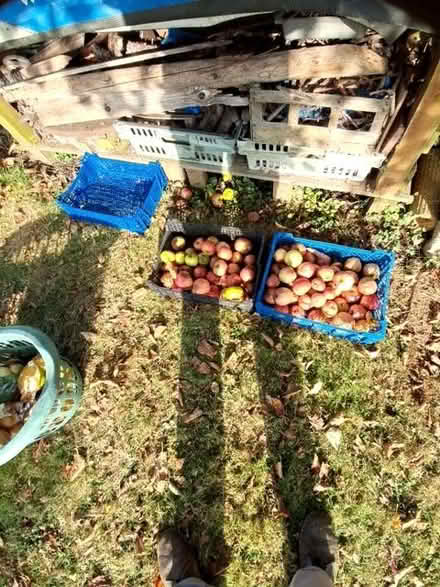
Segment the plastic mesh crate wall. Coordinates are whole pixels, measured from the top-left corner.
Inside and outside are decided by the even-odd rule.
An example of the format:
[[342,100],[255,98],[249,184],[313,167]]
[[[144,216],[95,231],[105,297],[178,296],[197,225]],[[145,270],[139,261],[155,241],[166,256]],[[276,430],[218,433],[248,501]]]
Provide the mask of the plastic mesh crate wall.
[[141,234],[150,226],[151,221],[168,181],[164,172],[159,163],[142,164],[103,158],[93,154],[85,154],[76,177],[63,193],[58,198],[57,203],[60,208],[75,220],[105,225]]
[[[264,237],[263,233],[232,227],[218,226],[206,224],[186,224],[176,220],[168,220],[165,232],[160,245],[160,252],[169,247],[172,238],[178,234],[192,238],[203,236],[215,236],[221,239],[227,236],[231,241],[241,236],[248,238],[253,242],[254,246],[253,254],[257,256],[256,265],[255,289],[262,271],[262,259],[264,247]],[[229,302],[206,296],[193,294],[190,292],[176,292],[161,285],[159,281],[159,268],[160,262],[158,262],[154,268],[151,276],[147,283],[148,287],[160,295],[194,303],[203,303],[220,306],[231,309],[237,309],[246,312],[251,312],[253,309],[256,288],[251,299],[239,303]]]
[[214,133],[204,133],[196,131],[174,129],[167,127],[161,127],[132,123],[118,122],[113,125],[120,139],[128,140],[137,154],[162,159],[185,160],[195,162],[202,162],[209,165],[225,166],[229,167],[232,162],[232,157],[235,152],[235,139]]
[[238,152],[247,157],[248,165],[251,170],[266,171],[272,171],[282,174],[294,174],[304,176],[310,176],[327,177],[337,179],[345,179],[353,181],[363,181],[374,167],[380,167],[385,158],[380,154],[369,155],[353,155],[345,153],[327,152],[313,149],[268,143],[262,143],[243,140],[238,142]]
[[[275,233],[271,240],[264,268],[257,290],[255,308],[257,313],[261,316],[284,322],[290,325],[297,326],[348,340],[353,343],[366,344],[373,344],[385,339],[387,323],[386,318],[392,269],[394,265],[395,257],[392,252],[381,250],[367,250],[335,244],[300,238],[288,233]],[[269,275],[274,252],[279,247],[283,245],[291,245],[301,243],[309,247],[325,253],[335,259],[343,261],[349,257],[358,257],[364,263],[375,263],[379,265],[381,273],[378,282],[378,294],[380,301],[380,308],[374,312],[374,317],[378,324],[378,328],[374,331],[368,332],[359,332],[335,327],[325,323],[320,323],[304,318],[296,317],[278,312],[271,306],[265,303],[263,299],[267,279]]]

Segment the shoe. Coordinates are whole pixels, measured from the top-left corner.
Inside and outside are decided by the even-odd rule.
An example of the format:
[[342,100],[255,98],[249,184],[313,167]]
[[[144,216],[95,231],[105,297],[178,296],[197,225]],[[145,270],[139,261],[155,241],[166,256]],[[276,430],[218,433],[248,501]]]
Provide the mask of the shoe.
[[330,578],[334,580],[336,576],[336,569],[338,554],[338,542],[332,530],[330,518],[327,514],[317,512],[313,512],[306,517],[299,538],[299,550],[300,568],[311,566],[316,566],[326,571]]
[[189,546],[180,536],[175,530],[170,529],[160,532],[158,539],[157,553],[159,565],[159,571],[162,582],[166,585],[170,582],[178,582],[187,578],[201,578],[198,564],[194,555]]

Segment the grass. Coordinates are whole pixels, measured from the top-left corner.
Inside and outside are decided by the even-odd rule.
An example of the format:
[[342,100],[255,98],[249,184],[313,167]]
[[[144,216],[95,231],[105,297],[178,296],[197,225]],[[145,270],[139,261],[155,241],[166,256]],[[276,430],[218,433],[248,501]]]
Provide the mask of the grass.
[[[156,532],[163,527],[176,525],[198,551],[205,574],[216,585],[235,587],[254,585],[286,586],[297,567],[297,537],[304,515],[314,507],[330,512],[341,547],[341,566],[336,584],[350,587],[395,585],[400,572],[407,571],[398,586],[436,586],[440,584],[439,542],[439,380],[426,347],[440,338],[439,294],[429,284],[438,283],[439,269],[425,267],[418,255],[418,232],[403,208],[365,222],[365,202],[355,197],[297,190],[292,205],[273,205],[264,186],[244,180],[237,182],[240,197],[220,211],[214,211],[202,191],[181,215],[188,219],[247,225],[246,213],[257,208],[265,220],[262,229],[288,229],[301,234],[368,247],[385,238],[399,251],[389,312],[391,324],[387,340],[371,350],[250,316],[205,306],[195,307],[159,298],[143,286],[151,270],[166,217],[175,214],[170,193],[164,198],[147,237],[141,238],[98,227],[72,224],[56,210],[52,197],[63,185],[51,184],[42,193],[31,189],[43,178],[66,172],[39,170],[29,176],[21,167],[0,172],[0,247],[1,323],[38,325],[52,337],[62,353],[78,364],[85,378],[84,398],[77,414],[61,432],[24,450],[18,457],[0,469],[0,586],[150,585],[157,574],[154,550]],[[217,350],[211,375],[200,375],[192,365],[201,339],[208,339]],[[279,418],[267,404],[266,395],[283,399],[285,413]],[[315,453],[329,468],[321,480],[310,469]],[[335,427],[342,432],[338,450],[328,443],[327,431]],[[203,413],[189,424],[184,422],[196,409]],[[274,472],[281,462],[282,479]]]

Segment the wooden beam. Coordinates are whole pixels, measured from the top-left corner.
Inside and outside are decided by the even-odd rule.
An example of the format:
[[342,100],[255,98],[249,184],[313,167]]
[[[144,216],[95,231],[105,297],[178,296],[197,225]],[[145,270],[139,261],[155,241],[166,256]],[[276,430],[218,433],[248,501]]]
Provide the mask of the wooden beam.
[[360,76],[386,73],[388,68],[388,60],[369,49],[362,46],[343,44],[296,49],[257,56],[243,56],[221,57],[215,59],[197,60],[175,63],[164,63],[150,66],[142,65],[74,76],[68,80],[60,80],[47,82],[13,90],[4,88],[9,100],[26,99],[42,100],[59,97],[64,100],[66,96],[88,94],[104,99],[110,88],[125,92],[160,90],[164,91],[186,89],[190,87],[215,88],[238,87],[256,82],[274,82],[289,79],[304,79],[312,77],[327,77]]
[[419,160],[415,177],[413,191],[416,195],[413,203],[410,210],[416,215],[419,225],[426,230],[432,230],[440,216],[440,149],[432,149],[429,154],[422,156]]
[[434,44],[432,63],[425,82],[419,91],[415,102],[409,116],[407,127],[402,137],[384,170],[377,180],[376,191],[387,199],[392,195],[399,193],[418,159],[430,143],[434,134],[440,125],[440,42],[438,41]]
[[22,120],[18,112],[0,96],[0,125],[4,127],[20,145],[27,146],[35,145],[39,143],[39,138],[31,127]]
[[35,71],[34,77],[21,82],[17,82],[5,87],[6,89],[11,90],[22,87],[24,87],[28,84],[33,83],[45,82],[80,74],[128,65],[135,63],[168,57],[175,55],[200,50],[219,47],[228,45],[233,42],[229,40],[220,40],[194,44],[189,46],[167,49],[159,51],[151,50],[141,52],[124,57],[117,58],[102,62],[73,68],[62,71],[55,71],[52,73],[45,71],[46,76],[38,73],[37,66],[30,66],[25,70]]
[[76,123],[106,119],[115,119],[127,116],[134,116],[140,114],[163,112],[196,105],[207,106],[222,102],[222,97],[217,90],[204,90],[202,94],[200,90],[171,92],[137,90],[130,92],[108,92],[104,100],[100,97],[83,95],[70,98],[67,109],[65,100],[43,100],[34,108],[43,126],[56,126],[61,120],[65,123]]

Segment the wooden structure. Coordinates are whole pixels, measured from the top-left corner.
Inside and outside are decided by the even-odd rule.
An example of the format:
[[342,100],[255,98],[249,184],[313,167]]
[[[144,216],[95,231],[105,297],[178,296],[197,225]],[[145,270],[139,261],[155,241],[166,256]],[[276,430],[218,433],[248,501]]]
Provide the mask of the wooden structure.
[[[115,114],[109,100],[110,93],[126,103],[130,111],[129,94],[147,88],[153,97],[163,95],[170,91],[200,88],[215,89],[263,81],[276,70],[279,79],[319,76],[333,67],[333,76],[341,71],[341,58],[353,75],[369,75],[386,71],[387,60],[364,48],[352,44],[307,48],[316,53],[312,66],[301,57],[304,48],[247,58],[238,63],[230,57],[153,65],[138,65],[123,69],[75,75],[68,79],[54,79],[6,88],[3,95],[10,101],[25,98],[31,102],[41,102],[39,107],[52,138],[36,144],[33,131],[29,130],[29,138],[23,131],[24,127],[18,116],[12,124],[5,100],[0,105],[0,116],[8,120],[8,129],[19,142],[22,149],[27,149],[36,157],[48,157],[55,152],[81,154],[88,151],[123,160],[148,162],[148,158],[135,155],[128,142],[119,140],[112,126]],[[235,155],[229,170],[233,175],[250,177],[274,182],[274,198],[285,198],[293,185],[316,187],[322,189],[352,193],[375,198],[378,206],[397,201],[411,203],[414,198],[408,191],[408,182],[418,158],[429,146],[435,131],[440,127],[440,49],[438,44],[434,47],[432,64],[412,108],[401,139],[376,181],[351,181],[292,175],[279,175],[267,170],[252,171],[248,168],[245,157]],[[75,120],[75,112],[66,112],[65,97],[82,109],[93,108],[98,104],[102,120],[69,124],[55,125],[57,121]],[[378,120],[372,123],[371,131],[377,141],[379,126],[383,124],[385,103],[378,105],[379,101],[370,99],[367,104],[370,112],[372,107]],[[204,172],[219,172],[210,165],[185,162],[181,166],[202,180]],[[163,163],[169,174],[179,175],[175,161]],[[293,107],[288,126],[296,121],[298,109]],[[267,94],[257,91],[252,93],[261,101],[267,99]],[[333,96],[331,105],[337,113],[339,105],[337,96]],[[371,147],[368,138],[358,146],[363,149]],[[348,132],[332,127],[327,134]],[[290,98],[304,98],[288,92]],[[113,94],[115,84],[119,84],[118,92]],[[386,128],[399,121],[392,119]],[[313,94],[314,103],[321,99]],[[334,127],[336,114],[331,120]]]

